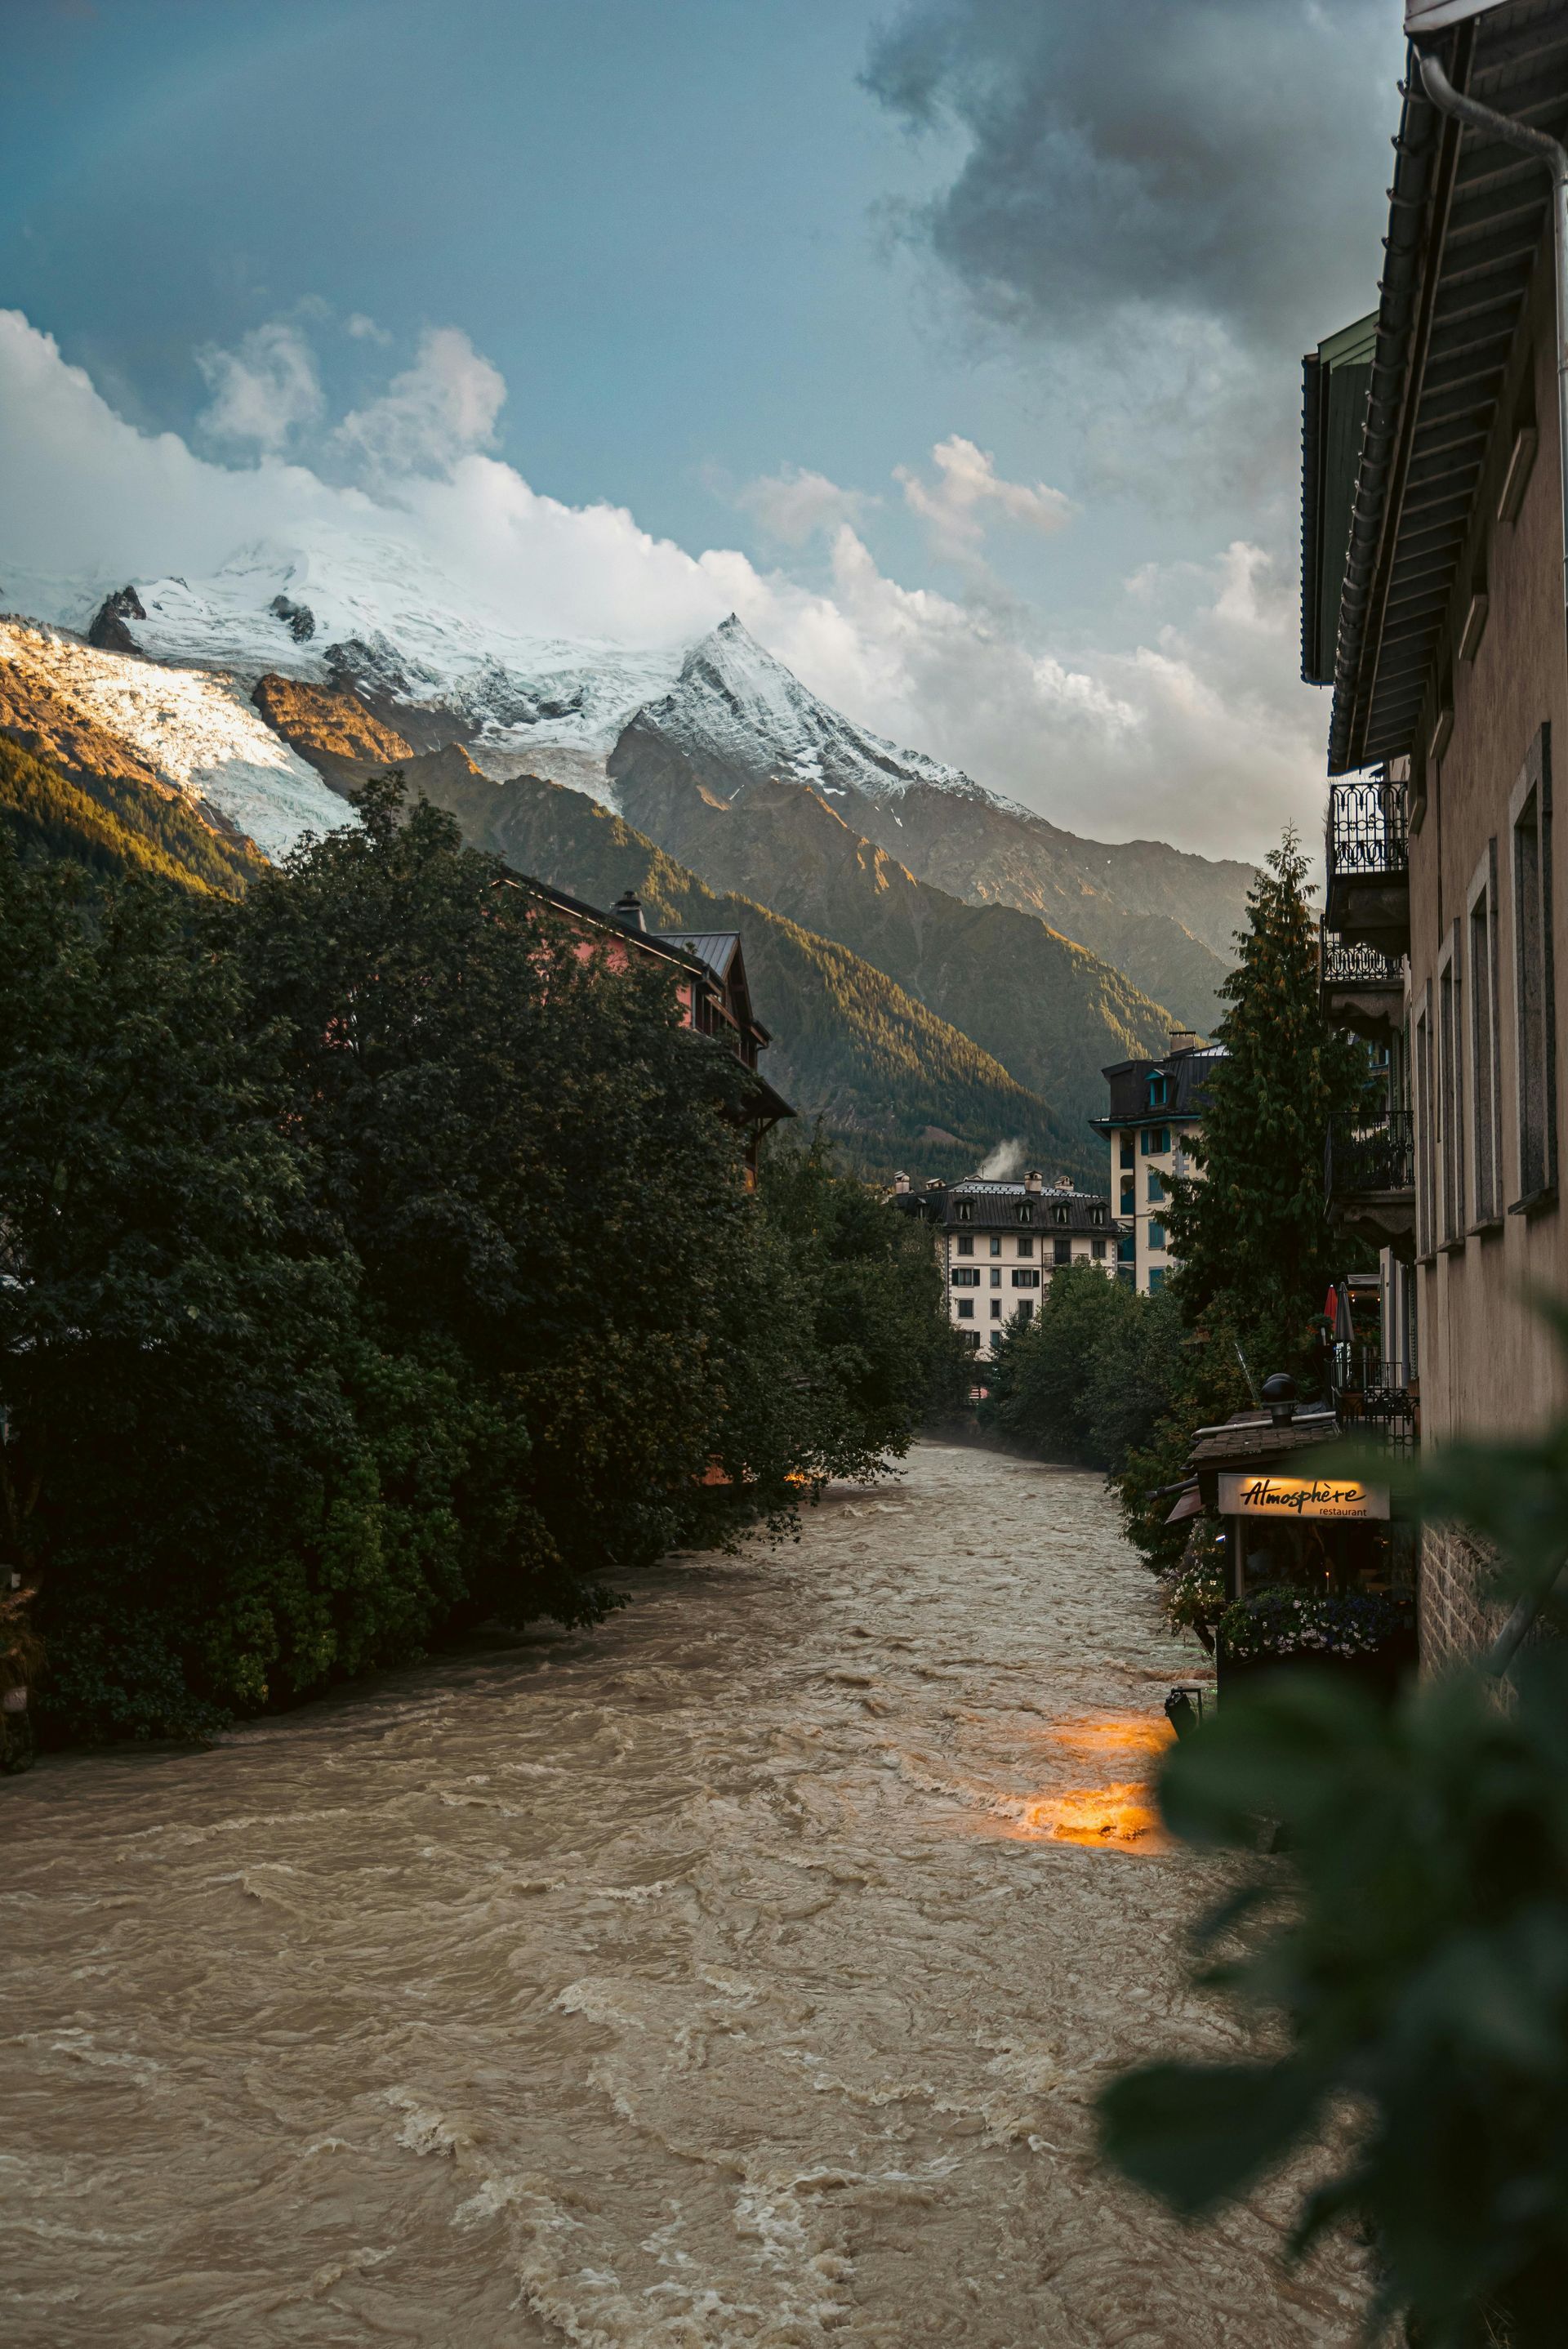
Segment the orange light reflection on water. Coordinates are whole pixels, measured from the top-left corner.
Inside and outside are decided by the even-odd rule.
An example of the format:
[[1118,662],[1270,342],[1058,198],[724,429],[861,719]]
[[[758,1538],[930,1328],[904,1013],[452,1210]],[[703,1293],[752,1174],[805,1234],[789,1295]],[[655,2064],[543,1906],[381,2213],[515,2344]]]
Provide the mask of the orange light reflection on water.
[[1107,1783],[1068,1785],[1060,1790],[1023,1798],[1005,1832],[1016,1839],[1065,1841],[1089,1847],[1150,1854],[1171,1848],[1171,1839],[1161,1822],[1151,1788],[1158,1761],[1172,1741],[1173,1732],[1162,1717],[1121,1713],[1080,1719],[1054,1727],[1042,1740],[1047,1751],[1068,1764],[1121,1766],[1117,1776]]

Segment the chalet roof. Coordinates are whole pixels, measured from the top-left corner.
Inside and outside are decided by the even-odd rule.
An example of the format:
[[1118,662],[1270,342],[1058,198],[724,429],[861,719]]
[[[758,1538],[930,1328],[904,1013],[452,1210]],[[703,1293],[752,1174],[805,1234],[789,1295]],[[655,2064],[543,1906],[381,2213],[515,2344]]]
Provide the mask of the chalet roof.
[[740,947],[739,932],[710,933],[694,933],[677,930],[650,934],[676,946],[702,962],[722,980],[727,980],[735,957]]
[[735,1000],[739,1016],[763,1044],[769,1040],[769,1031],[756,1019],[750,999],[740,934],[735,931],[718,933],[678,930],[649,934],[696,960],[717,978]]

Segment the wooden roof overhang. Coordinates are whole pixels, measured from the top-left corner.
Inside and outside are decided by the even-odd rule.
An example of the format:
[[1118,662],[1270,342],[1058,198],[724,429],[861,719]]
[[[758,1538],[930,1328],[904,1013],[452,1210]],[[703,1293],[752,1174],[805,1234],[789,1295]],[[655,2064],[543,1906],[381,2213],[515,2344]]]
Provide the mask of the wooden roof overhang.
[[[1548,226],[1551,181],[1538,160],[1444,116],[1426,98],[1412,51],[1404,93],[1371,382],[1339,618],[1327,767],[1335,776],[1417,751],[1420,723],[1532,276]],[[1563,0],[1514,0],[1470,17],[1445,36],[1447,70],[1455,87],[1497,111],[1559,133],[1568,114],[1568,8]]]

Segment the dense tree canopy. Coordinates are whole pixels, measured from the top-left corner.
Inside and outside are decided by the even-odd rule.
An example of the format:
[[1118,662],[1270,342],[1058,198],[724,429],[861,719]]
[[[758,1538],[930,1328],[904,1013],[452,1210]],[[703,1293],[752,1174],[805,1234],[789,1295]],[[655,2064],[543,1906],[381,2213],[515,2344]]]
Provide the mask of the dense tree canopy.
[[827,1475],[864,1475],[905,1444],[948,1355],[934,1268],[896,1218],[811,1149],[782,1159],[758,1196],[746,1189],[738,1112],[745,1073],[717,1045],[682,1030],[666,978],[583,952],[496,864],[462,849],[453,822],[383,782],[363,795],[361,824],[304,847],[232,905],[136,875],[84,902],[68,866],[25,869],[0,845],[0,1391],[9,1439],[0,1453],[0,1536],[26,1575],[50,1660],[40,1693],[57,1723],[73,1733],[189,1732],[419,1648],[441,1626],[484,1615],[590,1621],[613,1601],[616,1578],[675,1545],[788,1510]]

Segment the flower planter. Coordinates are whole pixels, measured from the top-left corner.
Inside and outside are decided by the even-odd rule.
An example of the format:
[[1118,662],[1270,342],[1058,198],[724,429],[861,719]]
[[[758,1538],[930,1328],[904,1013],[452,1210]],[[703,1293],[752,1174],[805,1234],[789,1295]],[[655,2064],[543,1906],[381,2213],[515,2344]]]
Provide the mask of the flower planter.
[[1226,1609],[1217,1630],[1217,1678],[1221,1694],[1284,1671],[1328,1677],[1390,1701],[1402,1680],[1416,1668],[1417,1653],[1413,1600],[1402,1594],[1383,1592],[1335,1593],[1276,1585],[1256,1591]]
[[1358,1689],[1380,1702],[1392,1702],[1403,1681],[1414,1673],[1418,1659],[1414,1633],[1393,1638],[1370,1653],[1346,1654],[1332,1650],[1271,1651],[1239,1656],[1229,1653],[1222,1633],[1216,1636],[1216,1682],[1221,1699],[1281,1675],[1305,1675]]

